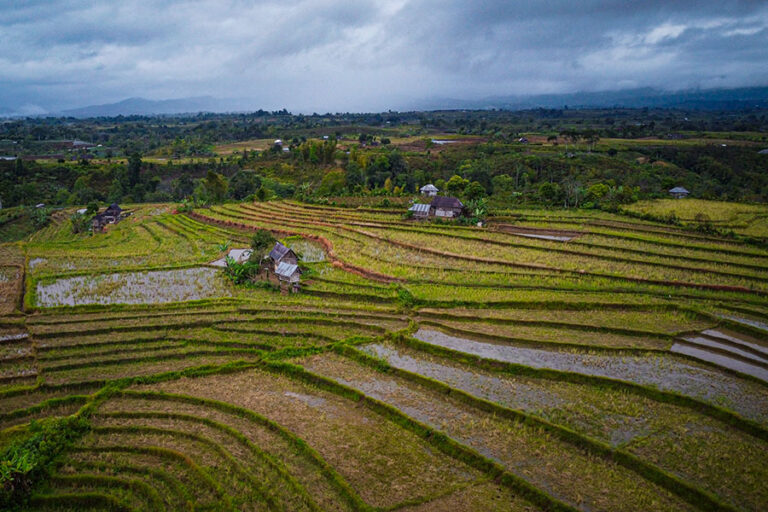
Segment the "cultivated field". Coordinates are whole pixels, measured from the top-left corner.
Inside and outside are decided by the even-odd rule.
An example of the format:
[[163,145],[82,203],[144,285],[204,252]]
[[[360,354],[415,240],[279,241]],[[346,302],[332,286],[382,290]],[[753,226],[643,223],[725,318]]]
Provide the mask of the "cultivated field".
[[697,199],[687,199],[683,201],[671,199],[663,200],[648,200],[635,203],[625,208],[630,211],[640,213],[647,213],[657,216],[667,216],[674,215],[679,218],[681,222],[695,226],[707,223],[721,229],[728,229],[740,234],[764,238],[768,237],[768,208],[764,205],[756,205],[726,203],[719,201],[712,201]]
[[[767,510],[768,494],[768,250],[730,238],[602,212],[527,210],[498,212],[484,228],[404,221],[399,213],[369,207],[339,208],[284,201],[220,205],[177,215],[168,204],[129,207],[133,214],[101,236],[72,235],[66,216],[20,243],[0,245],[0,443],[6,448],[43,429],[77,428],[51,475],[38,476],[23,510],[395,510],[604,511]],[[222,256],[222,243],[244,248],[256,228],[267,228],[306,257],[302,292],[288,295],[262,288],[234,287],[211,262]],[[746,207],[727,219],[708,208],[712,222],[737,223],[754,213]]]

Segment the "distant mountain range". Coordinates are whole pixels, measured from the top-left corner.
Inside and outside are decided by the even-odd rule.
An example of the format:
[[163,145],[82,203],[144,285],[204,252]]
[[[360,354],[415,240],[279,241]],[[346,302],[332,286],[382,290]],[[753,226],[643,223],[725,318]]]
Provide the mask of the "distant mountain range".
[[88,106],[80,108],[65,110],[53,115],[81,118],[98,117],[111,117],[121,115],[156,115],[165,114],[169,115],[205,112],[229,112],[238,110],[238,100],[224,100],[208,96],[161,100],[152,100],[141,98],[129,98],[116,103]]
[[[749,87],[751,88],[688,90],[671,92],[650,88],[645,88],[597,92],[582,92],[563,94],[497,96],[480,99],[426,98],[395,107],[401,110],[495,109],[520,110],[539,108],[611,108],[615,107],[632,108],[675,108],[695,110],[736,110],[748,108],[768,108],[768,87]],[[173,115],[206,112],[241,112],[254,110],[244,106],[254,104],[251,100],[222,99],[208,96],[163,100],[152,100],[141,98],[129,98],[116,103],[89,106],[44,114],[33,112],[38,115],[81,118],[98,117],[111,117],[121,115]],[[19,117],[32,114],[0,104],[0,117]]]

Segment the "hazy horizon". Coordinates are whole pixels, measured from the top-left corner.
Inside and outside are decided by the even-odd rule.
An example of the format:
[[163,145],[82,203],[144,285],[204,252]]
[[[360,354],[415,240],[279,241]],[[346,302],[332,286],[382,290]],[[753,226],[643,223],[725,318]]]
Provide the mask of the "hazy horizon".
[[30,1],[6,7],[0,25],[0,109],[23,114],[37,114],[115,102],[134,97],[158,100],[206,96],[237,100],[244,109],[286,109],[296,112],[326,112],[402,110],[425,98],[479,99],[493,97],[621,90],[648,87],[669,91],[768,85],[768,3],[752,1],[689,2],[651,1],[638,4],[614,1],[538,2],[483,1],[475,3],[396,0],[386,2],[362,1],[352,4],[331,0],[302,1],[289,5],[276,2],[128,1],[118,4],[57,1]]

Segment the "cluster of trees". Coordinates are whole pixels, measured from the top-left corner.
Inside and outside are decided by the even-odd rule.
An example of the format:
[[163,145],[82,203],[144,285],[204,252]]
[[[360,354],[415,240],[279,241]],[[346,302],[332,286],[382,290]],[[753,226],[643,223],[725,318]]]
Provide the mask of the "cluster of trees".
[[[768,174],[764,173],[768,156],[759,154],[756,146],[727,145],[646,144],[606,149],[603,138],[622,134],[666,136],[683,121],[721,128],[757,127],[762,132],[743,132],[733,136],[748,141],[768,140],[764,134],[768,124],[765,112],[686,113],[664,110],[588,110],[540,109],[520,112],[499,111],[357,114],[294,116],[284,111],[234,115],[214,114],[186,117],[93,119],[83,120],[31,119],[0,123],[0,138],[12,139],[15,152],[33,151],[36,142],[71,137],[115,145],[117,153],[129,151],[126,163],[88,161],[43,163],[31,160],[0,161],[0,201],[6,206],[38,204],[83,205],[93,202],[164,202],[192,198],[201,203],[277,197],[321,198],[348,194],[399,195],[415,194],[421,185],[434,182],[443,192],[473,200],[484,196],[496,202],[525,201],[572,206],[624,203],[638,197],[667,196],[667,190],[680,184],[698,197],[768,202]],[[420,151],[400,150],[386,143],[391,135],[427,134],[434,126],[449,132],[483,135],[478,144],[458,144]],[[282,138],[286,143],[261,151],[243,151],[224,157],[211,156],[213,142],[240,140],[257,137]],[[136,147],[171,156],[194,156],[196,162],[170,160],[162,164],[143,160]],[[549,145],[519,144],[517,136],[526,129],[548,135]],[[605,184],[605,194],[590,188]]]
[[[121,116],[110,118],[77,119],[71,118],[28,118],[0,123],[0,154],[11,153],[15,155],[39,154],[41,142],[79,139],[111,148],[115,156],[126,156],[135,151],[145,155],[155,151],[166,156],[209,156],[215,143],[279,137],[288,140],[322,135],[340,137],[344,134],[360,143],[369,143],[378,138],[384,146],[392,136],[406,134],[412,135],[427,134],[430,129],[485,136],[504,142],[510,142],[521,133],[538,132],[567,137],[569,133],[577,133],[584,137],[663,137],[675,132],[744,132],[746,137],[755,138],[754,132],[762,132],[756,139],[767,142],[768,113],[762,109],[711,111],[660,109],[564,109],[447,111],[425,112],[395,112],[364,114],[338,113],[333,114],[293,115],[284,110],[272,112],[260,111],[244,114],[205,114],[155,117],[147,116]],[[3,141],[12,141],[12,145],[4,148]]]

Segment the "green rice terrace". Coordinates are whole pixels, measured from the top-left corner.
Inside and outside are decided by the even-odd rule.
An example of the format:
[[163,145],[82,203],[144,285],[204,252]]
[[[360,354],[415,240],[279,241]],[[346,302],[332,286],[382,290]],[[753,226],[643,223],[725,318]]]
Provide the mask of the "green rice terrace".
[[[128,205],[132,215],[100,234],[73,234],[67,211],[22,241],[0,245],[0,448],[1,510],[147,510],[660,511],[765,511],[768,507],[768,251],[763,243],[596,210],[508,210],[492,212],[485,227],[408,220],[395,208],[317,206],[294,201],[226,203],[177,214],[170,204]],[[269,287],[235,285],[214,263],[229,248],[247,248],[256,229],[265,229],[304,257],[300,293],[282,293]],[[752,221],[765,215],[745,209],[734,216],[709,212],[719,228],[735,222],[749,235],[763,235]],[[680,217],[693,222],[698,209]]]

